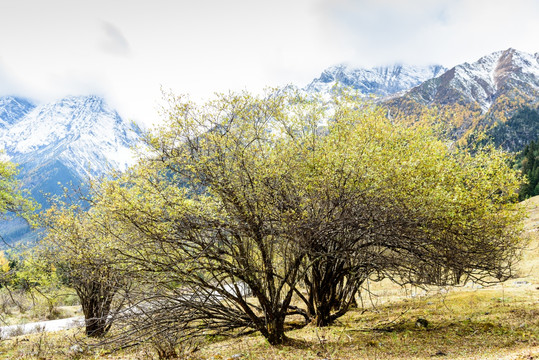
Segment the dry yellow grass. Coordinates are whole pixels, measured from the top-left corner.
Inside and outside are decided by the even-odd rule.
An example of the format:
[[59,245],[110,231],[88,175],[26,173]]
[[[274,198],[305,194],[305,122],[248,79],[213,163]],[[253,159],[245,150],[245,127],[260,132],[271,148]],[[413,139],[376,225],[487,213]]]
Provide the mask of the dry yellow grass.
[[528,217],[525,221],[525,229],[530,238],[530,242],[526,250],[523,255],[523,259],[519,265],[519,275],[523,278],[535,283],[539,282],[539,195],[523,202],[527,208]]
[[[529,215],[524,225],[531,241],[518,268],[518,278],[487,288],[467,285],[461,288],[447,289],[436,288],[422,289],[410,288],[402,289],[388,282],[371,284],[372,295],[364,298],[364,311],[354,309],[332,326],[322,329],[311,326],[287,332],[290,341],[287,345],[272,347],[259,335],[255,335],[209,342],[192,355],[191,359],[236,360],[245,359],[330,360],[375,359],[474,359],[539,360],[539,196],[526,201]],[[79,355],[68,350],[74,344],[68,340],[74,331],[20,337],[0,342],[0,359],[90,359],[139,360],[156,358],[150,347],[143,346],[109,354],[102,349],[93,349]],[[426,319],[429,323],[427,328],[415,326],[418,318]]]

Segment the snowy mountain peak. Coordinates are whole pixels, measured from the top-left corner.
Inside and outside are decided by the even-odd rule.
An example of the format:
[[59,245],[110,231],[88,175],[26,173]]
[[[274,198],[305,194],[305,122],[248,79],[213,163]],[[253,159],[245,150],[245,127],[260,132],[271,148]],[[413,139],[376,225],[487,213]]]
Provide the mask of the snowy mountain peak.
[[30,100],[22,98],[11,96],[0,97],[0,129],[4,129],[9,126],[13,124],[23,117],[35,107],[35,106]]
[[[20,172],[19,176],[25,188],[30,190],[32,196],[44,208],[48,207],[48,194],[57,195],[62,194],[64,186],[84,187],[87,179],[106,174],[111,169],[122,170],[135,162],[135,155],[130,148],[140,145],[140,134],[136,127],[121,118],[117,112],[98,96],[70,96],[56,101],[36,106],[26,100],[13,97],[0,98],[0,146],[11,160],[19,165]],[[16,241],[22,237],[28,236],[30,230],[24,223],[10,222],[3,224],[4,233],[0,234],[10,241]]]
[[425,103],[437,103],[444,104],[458,102],[476,102],[485,113],[499,96],[517,88],[525,93],[531,94],[539,91],[539,54],[530,54],[510,48],[506,50],[498,51],[482,57],[473,63],[465,63],[456,66],[437,78],[427,81],[419,87],[410,91],[413,97]]
[[64,165],[68,164],[73,171],[83,177],[91,175],[101,175],[111,168],[122,170],[134,162],[134,157],[129,148],[138,142],[139,135],[130,123],[123,120],[102,98],[95,96],[70,96],[57,101],[37,106],[30,111],[20,120],[0,133],[0,142],[4,147],[7,153],[17,162],[24,164],[28,162],[45,161],[49,159],[60,159]]
[[368,69],[356,68],[352,68],[345,65],[339,65],[331,67],[323,71],[321,75],[307,86],[306,90],[312,92],[328,92],[336,85],[350,87],[365,95],[372,95],[387,96],[416,86],[428,79],[435,77],[443,73],[446,69],[442,65],[420,66],[416,66],[397,64],[392,66],[378,67]]

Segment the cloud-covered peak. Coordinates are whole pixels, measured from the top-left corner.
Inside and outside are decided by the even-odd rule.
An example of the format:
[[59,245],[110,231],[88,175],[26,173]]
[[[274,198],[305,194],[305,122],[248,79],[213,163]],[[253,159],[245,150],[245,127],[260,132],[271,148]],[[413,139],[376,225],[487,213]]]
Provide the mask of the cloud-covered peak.
[[307,86],[305,90],[320,92],[330,91],[334,85],[349,87],[354,89],[365,95],[372,95],[385,96],[409,89],[420,84],[426,80],[436,77],[447,70],[441,65],[419,66],[396,64],[391,66],[384,66],[367,69],[361,68],[354,68],[343,65],[333,66],[323,71],[321,75]]

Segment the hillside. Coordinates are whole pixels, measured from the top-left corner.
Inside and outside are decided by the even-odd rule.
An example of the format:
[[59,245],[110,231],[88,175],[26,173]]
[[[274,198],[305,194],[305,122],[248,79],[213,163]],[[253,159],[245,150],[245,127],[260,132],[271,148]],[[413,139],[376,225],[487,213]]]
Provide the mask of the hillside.
[[[71,96],[49,103],[36,105],[25,99],[10,97],[0,98],[0,146],[11,161],[19,165],[20,172],[19,177],[24,188],[29,190],[33,198],[45,209],[48,205],[48,196],[61,194],[63,187],[72,184],[77,187],[89,179],[103,175],[112,169],[123,170],[135,161],[135,156],[132,150],[140,141],[140,133],[131,123],[123,119],[102,98],[95,96]],[[13,222],[3,223],[1,234],[8,242],[17,241],[29,234],[29,230],[26,224],[19,219]]]
[[[241,359],[294,359],[319,358],[349,360],[356,359],[430,359],[434,358],[449,359],[528,360],[539,359],[539,195],[524,202],[528,216],[524,223],[525,233],[530,241],[517,268],[516,277],[501,284],[485,287],[469,283],[459,288],[423,288],[409,287],[401,288],[387,281],[369,284],[370,293],[365,293],[360,308],[351,312],[336,324],[328,328],[318,329],[310,326],[288,333],[294,340],[292,344],[276,349],[267,347],[261,337],[255,336],[218,342],[202,352],[201,360],[220,356],[224,359],[233,359],[235,355],[242,354]],[[430,322],[427,328],[416,325],[417,318],[426,318]]]
[[392,116],[410,121],[415,121],[430,114],[428,109],[433,109],[438,123],[444,124],[450,137],[465,142],[468,137],[480,131],[487,131],[496,138],[495,143],[510,151],[518,151],[539,133],[539,122],[528,122],[526,128],[522,130],[519,111],[525,108],[535,110],[539,102],[539,53],[530,54],[512,49],[508,49],[487,55],[474,62],[457,65],[439,76],[428,80],[404,93],[389,98],[382,101],[390,110]]
[[526,251],[523,254],[522,260],[519,265],[519,276],[524,279],[525,279],[531,283],[539,284],[539,196],[535,196],[535,197],[528,199],[523,203],[527,206],[528,216],[524,224],[524,228],[529,236],[529,244]]
[[[377,96],[380,103],[387,108],[390,117],[410,122],[426,119],[445,130],[445,136],[465,144],[480,131],[485,131],[496,145],[513,152],[520,151],[527,143],[539,139],[539,53],[529,54],[512,48],[486,55],[473,62],[460,64],[448,70],[441,65],[423,66],[402,65],[382,66],[369,69],[355,68],[343,65],[328,67],[303,90],[309,93],[331,92],[334,86],[351,88],[366,96]],[[37,104],[22,97],[6,96],[0,98],[0,146],[11,160],[20,165],[20,176],[24,185],[44,207],[47,203],[45,194],[57,194],[62,191],[60,184],[79,184],[85,179],[105,174],[110,169],[124,170],[134,159],[130,149],[140,142],[140,135],[132,124],[124,119],[101,98],[94,96],[71,96],[46,104]],[[4,224],[2,235],[8,238],[16,238],[27,230],[23,223],[16,222],[9,225]]]

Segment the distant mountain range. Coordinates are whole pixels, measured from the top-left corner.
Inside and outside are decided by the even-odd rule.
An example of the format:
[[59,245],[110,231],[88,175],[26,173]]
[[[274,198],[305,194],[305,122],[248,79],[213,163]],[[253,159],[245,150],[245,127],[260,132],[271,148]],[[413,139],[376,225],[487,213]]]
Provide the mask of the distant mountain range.
[[[26,99],[8,96],[0,98],[0,146],[11,160],[19,165],[21,179],[25,188],[30,190],[32,195],[43,207],[47,206],[47,194],[61,194],[63,186],[71,184],[77,186],[87,179],[105,174],[111,169],[122,170],[135,161],[131,148],[140,143],[140,134],[134,126],[120,117],[116,111],[107,105],[103,98],[95,96],[73,96],[64,98],[54,102],[38,105]],[[25,235],[21,221],[16,221],[4,226],[4,231],[0,233],[4,237],[16,241],[20,234]]]
[[320,76],[312,81],[305,89],[308,92],[330,92],[335,86],[352,88],[364,95],[386,96],[410,89],[429,79],[436,77],[444,73],[447,69],[440,65],[423,66],[397,65],[382,67],[377,67],[369,69],[353,68],[343,65],[337,65],[324,70]]
[[[406,121],[418,121],[425,116],[434,116],[433,121],[444,124],[451,138],[464,143],[478,131],[485,131],[497,145],[511,151],[518,151],[531,141],[539,139],[539,54],[530,54],[511,49],[487,55],[474,62],[461,64],[447,70],[442,65],[420,66],[398,65],[368,69],[353,68],[343,65],[329,67],[302,90],[312,93],[326,93],[340,87],[352,88],[365,96],[376,96],[379,104],[387,108],[388,116]],[[47,205],[45,193],[60,194],[63,184],[81,184],[88,178],[106,174],[109,169],[123,170],[135,160],[130,149],[140,143],[140,134],[134,125],[123,119],[102,98],[95,96],[71,96],[47,104],[35,104],[30,100],[18,97],[0,97],[0,146],[8,157],[20,166],[20,177],[24,185],[43,206]],[[11,242],[28,236],[28,228],[20,221],[0,224],[0,235]]]
[[511,49],[503,51],[498,51],[483,57],[472,63],[465,63],[454,67],[437,77],[428,80],[407,92],[403,97],[425,105],[469,104],[475,107],[479,107],[482,113],[488,112],[494,106],[498,106],[500,97],[507,96],[522,96],[527,98],[531,101],[536,101],[539,94],[539,53],[530,54]]
[[527,120],[523,122],[521,109],[525,109],[536,113],[539,102],[539,54],[530,54],[511,49],[487,55],[472,63],[466,63],[455,66],[439,76],[428,80],[405,92],[384,101],[394,114],[411,117],[416,116],[422,112],[422,107],[435,108],[439,122],[445,122],[450,136],[454,139],[464,143],[479,131],[485,131],[495,144],[509,151],[520,151],[528,142],[539,139],[539,124],[534,124]]
[[532,120],[539,116],[537,109],[539,102],[539,53],[533,54],[518,51],[512,48],[484,56],[472,63],[463,63],[448,70],[439,64],[423,67],[400,65],[367,69],[357,69],[341,66],[331,67],[323,71],[321,75],[303,89],[308,92],[331,92],[335,86],[351,88],[363,95],[377,95],[379,104],[387,108],[390,116],[408,121],[416,121],[425,116],[435,114],[433,120],[446,125],[448,135],[455,140],[464,143],[478,131],[484,131],[498,145],[509,151],[517,151],[531,141],[539,139],[539,125]]

